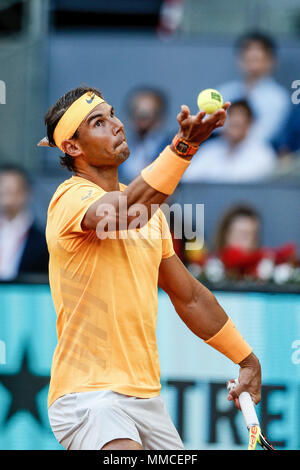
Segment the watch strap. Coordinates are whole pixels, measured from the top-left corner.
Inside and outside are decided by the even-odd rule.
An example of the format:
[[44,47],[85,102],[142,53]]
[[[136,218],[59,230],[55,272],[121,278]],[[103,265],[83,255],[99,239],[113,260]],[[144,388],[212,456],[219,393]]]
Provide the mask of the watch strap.
[[190,143],[176,134],[173,139],[172,142],[173,145],[177,154],[183,157],[187,157],[192,156],[198,151],[199,147],[199,145],[195,146]]

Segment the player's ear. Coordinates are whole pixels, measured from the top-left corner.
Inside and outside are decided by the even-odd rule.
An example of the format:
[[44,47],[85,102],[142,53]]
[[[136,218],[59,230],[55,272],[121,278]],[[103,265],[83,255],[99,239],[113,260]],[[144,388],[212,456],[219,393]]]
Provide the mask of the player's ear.
[[72,139],[68,140],[63,141],[61,145],[64,152],[65,153],[73,157],[77,157],[77,156],[81,155],[82,152],[80,146],[77,142]]

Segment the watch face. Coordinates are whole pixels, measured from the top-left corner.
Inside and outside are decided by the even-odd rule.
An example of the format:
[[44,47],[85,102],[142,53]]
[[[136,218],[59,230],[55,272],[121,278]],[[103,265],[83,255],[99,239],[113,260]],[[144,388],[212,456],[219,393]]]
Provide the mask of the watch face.
[[189,147],[186,143],[182,142],[179,142],[176,147],[176,148],[179,152],[184,154],[188,152]]

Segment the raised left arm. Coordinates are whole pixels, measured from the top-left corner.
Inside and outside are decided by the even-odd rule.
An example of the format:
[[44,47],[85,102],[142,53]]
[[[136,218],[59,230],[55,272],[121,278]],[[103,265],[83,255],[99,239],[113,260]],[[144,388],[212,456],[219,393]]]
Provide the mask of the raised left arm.
[[[238,395],[243,391],[248,391],[256,404],[260,401],[261,376],[260,363],[231,321],[212,293],[204,286],[192,276],[177,256],[177,254],[162,260],[160,266],[158,284],[169,296],[172,303],[176,311],[182,320],[193,333],[221,352],[232,360],[240,365],[239,385],[227,396],[229,400],[235,399],[235,403],[239,408]],[[234,360],[235,357],[241,357],[238,361]],[[233,355],[230,351],[234,351]]]

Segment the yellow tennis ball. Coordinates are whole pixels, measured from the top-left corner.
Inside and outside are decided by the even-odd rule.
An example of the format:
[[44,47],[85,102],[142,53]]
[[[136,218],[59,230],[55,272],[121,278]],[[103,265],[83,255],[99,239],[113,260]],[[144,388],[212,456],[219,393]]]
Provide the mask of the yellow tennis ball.
[[198,108],[199,106],[200,111],[204,111],[209,114],[211,114],[215,111],[219,109],[223,106],[223,100],[222,96],[217,90],[211,89],[205,89],[199,93],[197,100]]

